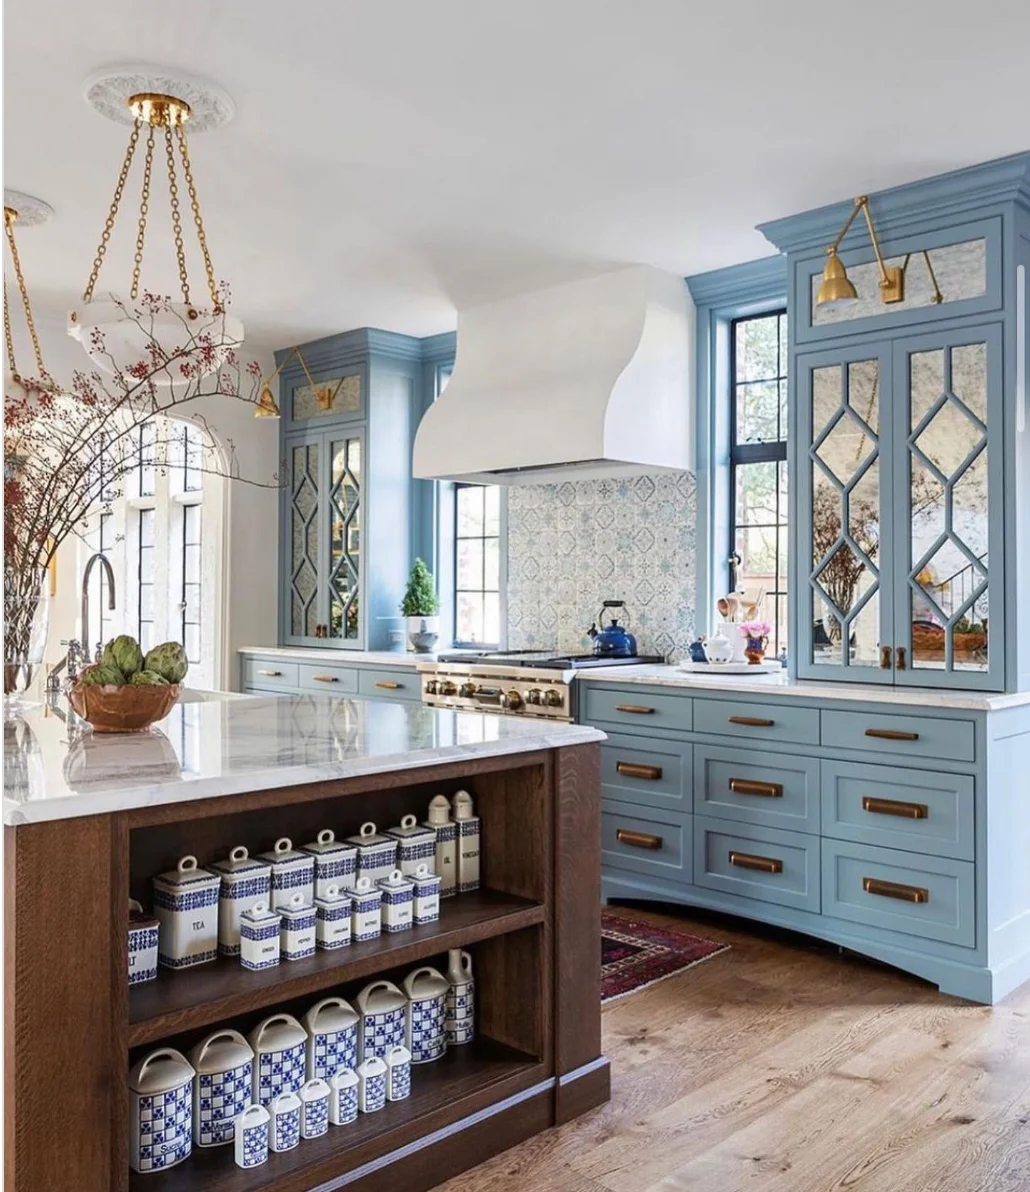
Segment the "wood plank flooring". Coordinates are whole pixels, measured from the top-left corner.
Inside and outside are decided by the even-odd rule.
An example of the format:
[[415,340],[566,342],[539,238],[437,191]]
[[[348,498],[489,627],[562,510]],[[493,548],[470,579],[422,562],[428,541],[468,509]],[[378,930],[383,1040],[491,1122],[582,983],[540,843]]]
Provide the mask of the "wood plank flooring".
[[791,936],[770,936],[723,919],[626,909],[622,912],[731,943],[732,950],[604,1009],[604,1049],[612,1064],[613,1086],[611,1104],[522,1145],[439,1187],[436,1192],[1030,1192],[1030,988],[991,1009],[944,997],[924,982]]

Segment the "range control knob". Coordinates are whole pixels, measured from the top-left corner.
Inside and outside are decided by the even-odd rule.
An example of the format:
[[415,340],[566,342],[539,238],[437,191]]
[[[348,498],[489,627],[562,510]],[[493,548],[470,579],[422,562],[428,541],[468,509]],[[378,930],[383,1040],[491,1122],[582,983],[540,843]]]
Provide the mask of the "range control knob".
[[519,711],[524,705],[524,701],[520,692],[516,689],[510,689],[502,698],[503,706],[512,711]]
[[425,688],[426,694],[436,694],[438,690],[438,682],[434,679],[426,680]]
[[525,700],[527,704],[540,705],[542,701],[542,693],[540,689],[536,688],[531,688],[526,692]]
[[561,692],[555,689],[550,689],[545,692],[543,698],[544,705],[550,707],[559,707],[563,705],[563,697]]
[[467,681],[460,685],[459,692],[460,696],[464,698],[470,698],[476,693],[477,689],[476,684],[471,681]]
[[445,680],[439,683],[438,688],[439,693],[445,696],[453,696],[457,694],[458,689],[456,685],[453,681]]

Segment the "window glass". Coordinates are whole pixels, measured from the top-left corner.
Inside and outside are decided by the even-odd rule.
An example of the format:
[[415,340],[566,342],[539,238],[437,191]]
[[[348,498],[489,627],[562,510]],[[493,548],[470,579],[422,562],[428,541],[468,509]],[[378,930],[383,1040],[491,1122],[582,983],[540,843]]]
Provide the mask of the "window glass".
[[497,646],[500,640],[500,493],[496,486],[457,484],[455,490],[455,644]]

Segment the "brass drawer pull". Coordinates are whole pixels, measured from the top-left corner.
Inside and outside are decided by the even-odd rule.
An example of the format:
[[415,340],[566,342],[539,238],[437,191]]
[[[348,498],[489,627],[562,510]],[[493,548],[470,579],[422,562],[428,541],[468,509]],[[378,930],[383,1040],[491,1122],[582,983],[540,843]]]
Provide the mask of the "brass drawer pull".
[[282,672],[278,670],[262,669],[257,671],[258,676],[271,677],[281,677]]
[[753,727],[772,727],[776,722],[772,719],[737,715],[729,716],[729,723],[742,726]]
[[640,848],[654,850],[662,849],[664,839],[660,836],[618,828],[616,832],[616,840],[621,843]]
[[621,760],[616,762],[616,770],[618,774],[630,777],[649,780],[661,780],[663,773],[662,767],[626,762]]
[[862,882],[863,890],[870,894],[892,898],[918,904],[926,904],[929,900],[929,892],[926,888],[911,886],[870,877],[864,877]]
[[774,874],[783,873],[783,862],[778,859],[738,852],[732,849],[729,853],[729,860],[732,865],[743,868]]
[[338,676],[326,675],[314,675],[310,677],[315,681],[329,683],[335,683],[339,681]]
[[779,798],[783,796],[783,788],[781,784],[740,779],[730,777],[729,782],[729,788],[733,793],[774,798]]
[[890,729],[868,728],[864,731],[866,737],[898,741],[916,741],[920,738],[918,733]]
[[634,714],[653,714],[655,709],[647,706],[624,704],[617,704],[614,709],[620,712]]
[[862,809],[867,812],[913,819],[928,819],[928,806],[923,804],[864,796],[862,800]]
[[375,682],[375,687],[380,688],[394,690],[402,687],[402,683],[391,681],[380,680]]

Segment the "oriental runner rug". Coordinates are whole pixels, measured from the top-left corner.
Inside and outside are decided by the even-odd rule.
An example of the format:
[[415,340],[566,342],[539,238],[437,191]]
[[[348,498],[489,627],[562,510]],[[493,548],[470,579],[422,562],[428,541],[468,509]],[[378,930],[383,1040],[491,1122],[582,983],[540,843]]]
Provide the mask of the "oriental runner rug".
[[602,950],[601,1001],[606,1002],[645,988],[729,949],[728,945],[695,936],[688,933],[646,923],[603,909],[601,939]]

